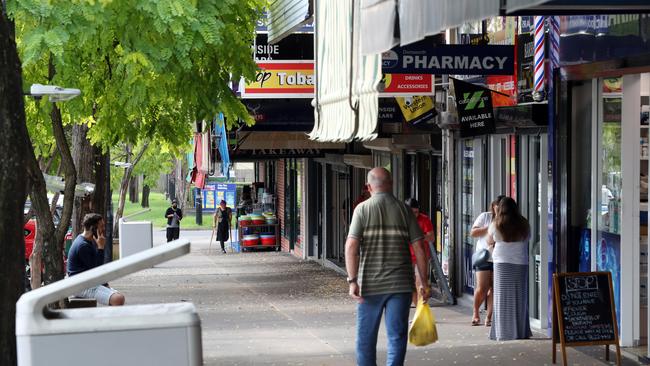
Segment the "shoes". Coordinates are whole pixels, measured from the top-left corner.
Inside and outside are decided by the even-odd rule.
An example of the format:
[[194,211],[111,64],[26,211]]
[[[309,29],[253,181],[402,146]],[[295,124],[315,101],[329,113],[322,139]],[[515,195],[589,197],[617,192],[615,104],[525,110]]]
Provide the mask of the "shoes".
[[485,325],[486,327],[490,327],[491,325],[491,320],[487,319],[486,318]]
[[478,326],[480,323],[480,318],[474,318],[471,323],[472,326]]
[[222,250],[222,253],[225,254],[227,253],[226,250]]

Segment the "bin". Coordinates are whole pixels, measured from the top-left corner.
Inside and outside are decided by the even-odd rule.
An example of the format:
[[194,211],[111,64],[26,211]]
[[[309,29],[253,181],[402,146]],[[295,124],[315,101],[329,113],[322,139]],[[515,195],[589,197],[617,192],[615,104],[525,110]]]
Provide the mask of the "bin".
[[153,247],[153,228],[151,222],[143,221],[139,221],[129,222],[123,219],[120,219],[119,226],[120,250],[119,249],[120,259],[139,252],[149,249]]
[[183,239],[153,248],[101,266],[24,294],[17,303],[16,316],[18,366],[52,365],[80,366],[91,365],[105,366],[112,365],[130,366],[141,365],[197,366],[202,364],[202,353],[200,320],[192,303],[153,304],[116,307],[107,307],[55,310],[48,309],[48,304],[77,293],[83,289],[102,284],[168,260],[189,253],[189,240]]

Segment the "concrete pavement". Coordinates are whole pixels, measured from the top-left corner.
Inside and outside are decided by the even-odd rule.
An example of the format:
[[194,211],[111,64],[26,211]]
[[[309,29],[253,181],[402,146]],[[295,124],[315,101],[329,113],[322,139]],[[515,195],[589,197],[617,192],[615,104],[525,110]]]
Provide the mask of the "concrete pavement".
[[[355,302],[348,298],[346,280],[338,274],[315,263],[299,260],[287,254],[274,252],[262,252],[235,254],[221,254],[217,244],[212,243],[212,251],[208,253],[209,231],[187,231],[180,234],[192,241],[192,252],[188,255],[113,282],[112,286],[124,292],[128,304],[188,301],[195,303],[202,321],[203,353],[205,365],[354,365],[355,315]],[[530,340],[505,342],[490,341],[487,337],[489,328],[482,326],[470,327],[471,310],[461,306],[433,307],[438,324],[439,343],[424,347],[408,346],[406,365],[455,365],[470,364],[493,365],[551,365],[551,341],[539,333]],[[570,365],[605,365],[603,346],[568,349],[568,360]],[[382,325],[378,347],[378,364],[385,364],[386,342],[385,332]],[[155,232],[155,245],[165,243],[164,232]],[[624,359],[624,365],[637,364]]]

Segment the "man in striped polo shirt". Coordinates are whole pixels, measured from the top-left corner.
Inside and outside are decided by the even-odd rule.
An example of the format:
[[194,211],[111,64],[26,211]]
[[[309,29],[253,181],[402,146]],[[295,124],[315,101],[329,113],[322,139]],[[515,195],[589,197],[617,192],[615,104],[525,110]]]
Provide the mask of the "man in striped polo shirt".
[[376,365],[376,347],[378,330],[384,310],[386,315],[385,323],[388,337],[387,365],[403,365],[405,356],[408,332],[408,320],[412,293],[415,289],[409,242],[412,243],[420,276],[424,281],[418,290],[425,301],[430,297],[426,258],[422,244],[423,234],[410,210],[392,194],[392,177],[386,169],[378,167],[369,172],[367,178],[371,198],[358,205],[354,212],[346,244],[345,254],[350,296],[358,301],[357,310],[357,335],[356,346],[357,364],[361,366]]

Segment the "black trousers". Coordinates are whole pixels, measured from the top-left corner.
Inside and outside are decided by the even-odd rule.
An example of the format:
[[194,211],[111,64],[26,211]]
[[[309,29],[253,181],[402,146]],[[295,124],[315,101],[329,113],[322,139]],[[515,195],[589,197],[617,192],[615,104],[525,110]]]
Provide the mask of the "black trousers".
[[179,238],[180,228],[178,227],[176,228],[167,228],[166,231],[167,242],[170,242]]

